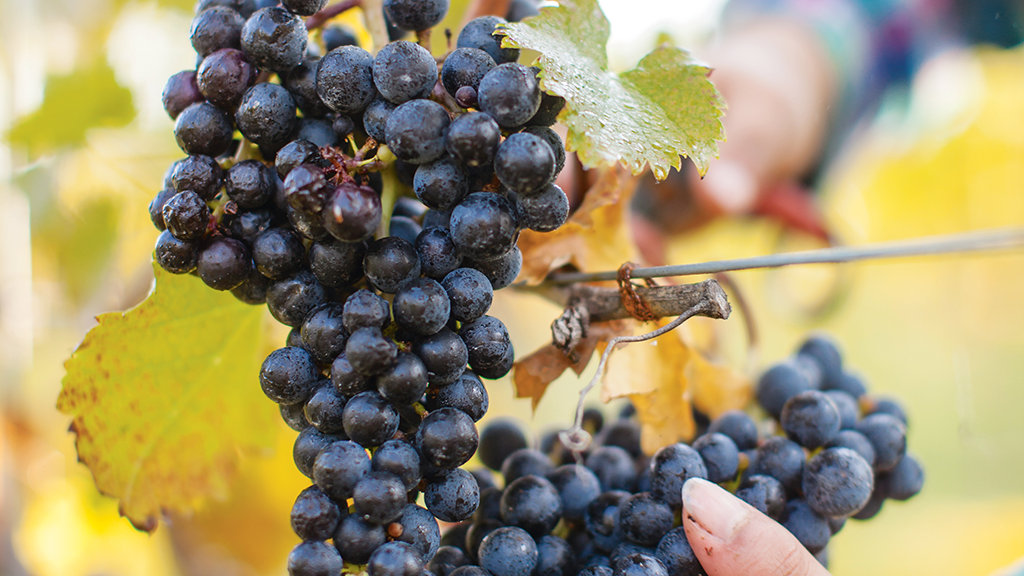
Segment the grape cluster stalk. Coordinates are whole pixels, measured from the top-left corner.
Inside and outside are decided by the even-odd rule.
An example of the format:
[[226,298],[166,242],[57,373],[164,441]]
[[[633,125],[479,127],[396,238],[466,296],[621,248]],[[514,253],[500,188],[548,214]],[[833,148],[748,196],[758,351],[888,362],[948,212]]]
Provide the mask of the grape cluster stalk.
[[[313,483],[296,497],[290,523],[301,541],[287,558],[291,576],[329,576],[362,571],[372,576],[511,576],[593,574],[697,574],[700,568],[676,524],[682,482],[691,475],[737,485],[738,495],[784,523],[813,551],[820,551],[845,517],[875,512],[885,498],[906,498],[920,489],[921,470],[905,450],[905,429],[893,406],[876,403],[873,414],[859,419],[866,402],[838,396],[858,391],[834,384],[820,347],[801,352],[796,368],[772,368],[763,379],[757,396],[790,438],[735,437],[733,428],[753,427],[746,415],[724,414],[692,445],[670,445],[648,459],[639,449],[639,426],[629,416],[603,429],[599,412],[588,411],[584,423],[603,443],[584,454],[570,452],[553,434],[535,451],[517,425],[500,420],[479,434],[476,425],[489,409],[486,381],[509,373],[516,355],[505,324],[488,314],[495,291],[512,284],[522,268],[519,231],[553,232],[569,218],[569,199],[554,182],[565,163],[565,144],[551,127],[566,102],[539,89],[538,70],[518,63],[519,50],[501,47],[500,24],[537,13],[532,0],[514,0],[507,19],[489,15],[469,21],[443,59],[405,38],[410,31],[425,39],[448,11],[448,0],[384,0],[383,9],[391,41],[373,55],[360,46],[353,30],[331,22],[325,0],[199,0],[190,31],[198,64],[169,78],[162,100],[185,158],[172,164],[149,210],[157,229],[156,263],[173,274],[188,274],[251,305],[266,304],[273,318],[292,328],[285,344],[263,361],[258,383],[296,435],[294,465]],[[502,489],[489,471],[462,469],[477,452],[484,465],[503,473]]]

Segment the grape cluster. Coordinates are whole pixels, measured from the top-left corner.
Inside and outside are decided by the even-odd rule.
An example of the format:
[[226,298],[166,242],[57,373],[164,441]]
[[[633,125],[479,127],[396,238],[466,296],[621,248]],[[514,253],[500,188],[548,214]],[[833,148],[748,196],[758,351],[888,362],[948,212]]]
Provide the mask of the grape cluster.
[[[288,557],[293,576],[338,575],[344,566],[364,565],[371,576],[420,574],[440,546],[439,520],[459,523],[475,514],[481,494],[475,477],[460,468],[477,452],[476,423],[488,410],[488,394],[482,380],[504,377],[516,357],[505,324],[488,314],[494,291],[513,283],[523,263],[517,243],[520,230],[554,231],[568,218],[568,198],[553,182],[565,161],[564,143],[550,127],[565,101],[540,92],[537,70],[517,64],[518,50],[502,48],[494,31],[505,19],[487,16],[470,22],[458,37],[458,46],[440,62],[419,44],[400,39],[409,31],[427,31],[446,15],[448,0],[385,0],[384,11],[393,39],[374,56],[359,46],[352,31],[334,24],[323,31],[324,56],[302,19],[325,8],[326,0],[200,0],[190,35],[198,57],[197,68],[170,77],[162,97],[179,145],[188,156],[172,165],[149,211],[160,233],[155,250],[156,263],[173,274],[194,274],[214,290],[228,290],[243,303],[266,304],[274,318],[292,328],[285,345],[264,360],[259,377],[263,392],[280,406],[281,418],[299,433],[294,446],[295,466],[313,482],[296,500],[290,520],[302,542]],[[382,202],[384,170],[393,170],[404,194],[392,207]],[[529,15],[522,2],[512,3],[518,15]]]
[[[568,452],[554,431],[543,437],[538,450],[531,447],[522,429],[510,420],[495,420],[481,431],[478,456],[487,469],[473,472],[481,494],[476,514],[447,531],[427,568],[436,576],[567,576],[695,576],[704,573],[680,525],[682,485],[691,477],[718,483],[786,528],[823,563],[827,563],[827,544],[849,518],[864,520],[876,515],[885,499],[906,500],[921,491],[923,470],[915,458],[906,453],[905,414],[895,401],[870,397],[860,379],[843,370],[839,351],[830,340],[818,336],[808,339],[794,357],[767,370],[758,384],[757,399],[773,419],[757,423],[746,411],[727,411],[711,421],[697,411],[698,437],[690,444],[666,445],[649,458],[641,451],[640,428],[631,405],[607,426],[601,412],[591,408],[584,413],[583,426],[597,441],[582,455]],[[500,472],[500,483],[490,471]]]

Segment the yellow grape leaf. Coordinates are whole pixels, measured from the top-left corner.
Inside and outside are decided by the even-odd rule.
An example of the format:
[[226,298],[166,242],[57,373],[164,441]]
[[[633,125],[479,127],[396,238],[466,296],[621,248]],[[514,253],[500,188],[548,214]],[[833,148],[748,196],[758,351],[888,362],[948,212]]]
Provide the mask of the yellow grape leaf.
[[545,233],[523,230],[518,244],[523,254],[523,266],[519,279],[535,284],[543,280],[549,272],[566,264],[571,264],[582,270],[594,271],[619,268],[623,263],[636,260],[638,255],[629,226],[628,206],[637,182],[623,167],[615,167],[602,170],[596,182],[587,192],[581,205],[568,221],[556,231]]
[[704,414],[713,419],[729,410],[742,409],[749,403],[753,395],[753,385],[750,378],[734,368],[713,363],[694,351],[683,375],[690,385],[693,405]]
[[531,399],[533,409],[535,410],[550,384],[570,368],[579,376],[585,370],[599,343],[603,343],[620,334],[631,333],[633,322],[620,320],[608,322],[596,323],[590,326],[588,336],[582,339],[573,351],[575,362],[553,344],[548,344],[515,363],[512,375],[515,397]]
[[108,313],[98,317],[99,325],[92,329],[65,365],[67,371],[57,403],[58,410],[72,416],[79,460],[89,467],[100,492],[119,499],[119,511],[139,530],[153,531],[164,512],[189,512],[211,497],[224,499],[230,479],[237,467],[240,453],[267,449],[275,438],[274,408],[259,391],[258,374],[263,346],[263,309],[241,303],[228,293],[213,291],[193,276],[174,276],[155,266],[156,287],[147,300],[127,313]]
[[[628,396],[636,408],[642,431],[642,448],[649,454],[666,445],[691,439],[695,431],[691,408],[692,392],[685,370],[697,353],[683,343],[678,328],[650,341],[621,345],[614,350],[608,360],[602,388],[602,402]],[[662,319],[656,325],[640,323],[638,333],[648,332],[668,323],[672,319]]]

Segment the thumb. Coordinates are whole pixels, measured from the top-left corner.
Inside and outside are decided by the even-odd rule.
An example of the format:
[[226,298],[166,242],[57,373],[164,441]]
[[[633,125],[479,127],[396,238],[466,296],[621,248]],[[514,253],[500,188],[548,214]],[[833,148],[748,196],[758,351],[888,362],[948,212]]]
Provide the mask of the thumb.
[[829,572],[781,525],[713,483],[692,477],[685,483],[682,491],[683,505],[683,526],[694,553],[708,576],[828,576]]

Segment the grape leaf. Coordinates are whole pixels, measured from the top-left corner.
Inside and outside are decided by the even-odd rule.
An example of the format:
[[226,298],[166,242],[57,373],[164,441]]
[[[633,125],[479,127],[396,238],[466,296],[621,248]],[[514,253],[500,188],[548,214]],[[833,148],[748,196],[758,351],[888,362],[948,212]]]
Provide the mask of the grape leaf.
[[517,23],[504,24],[498,30],[505,35],[503,46],[534,50],[540,53],[538,63],[543,91],[566,98],[566,106],[558,119],[568,127],[567,149],[576,152],[582,163],[590,167],[621,161],[636,175],[648,164],[658,181],[664,179],[671,168],[681,168],[681,155],[690,157],[702,175],[706,173],[710,159],[717,156],[717,140],[725,140],[721,120],[724,104],[717,90],[707,77],[711,70],[698,62],[682,49],[663,45],[644,57],[633,70],[618,75],[609,69],[606,47],[611,27],[596,0],[560,0],[558,6],[541,8],[539,15]]
[[230,294],[211,290],[193,276],[172,276],[155,265],[156,287],[147,300],[129,312],[103,314],[65,365],[66,371],[56,408],[72,417],[79,460],[89,467],[100,492],[120,499],[119,510],[139,530],[154,531],[163,512],[185,512],[195,509],[208,497],[223,498],[241,453],[267,449],[274,439],[274,409],[258,390],[258,374],[263,346],[263,309],[238,302]]
[[80,68],[65,76],[55,76],[47,79],[43,101],[39,109],[17,120],[6,136],[11,143],[23,146],[34,156],[52,151],[63,146],[73,146],[84,142],[87,131],[95,127],[121,127],[127,125],[135,116],[131,92],[119,85],[110,66],[104,61],[98,61],[87,67]]

